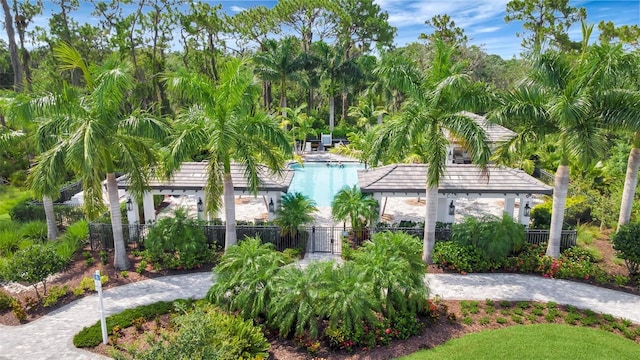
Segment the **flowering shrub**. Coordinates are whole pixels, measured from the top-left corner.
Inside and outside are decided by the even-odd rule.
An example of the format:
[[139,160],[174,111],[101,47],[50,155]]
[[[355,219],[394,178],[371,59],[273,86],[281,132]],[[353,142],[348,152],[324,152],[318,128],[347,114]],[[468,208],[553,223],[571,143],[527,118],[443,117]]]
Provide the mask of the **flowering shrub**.
[[443,269],[447,269],[457,271],[461,273],[476,272],[484,272],[497,269],[502,268],[505,262],[505,259],[499,259],[491,260],[482,252],[472,245],[463,245],[450,241],[444,242],[437,242],[434,247],[433,253],[434,263]]

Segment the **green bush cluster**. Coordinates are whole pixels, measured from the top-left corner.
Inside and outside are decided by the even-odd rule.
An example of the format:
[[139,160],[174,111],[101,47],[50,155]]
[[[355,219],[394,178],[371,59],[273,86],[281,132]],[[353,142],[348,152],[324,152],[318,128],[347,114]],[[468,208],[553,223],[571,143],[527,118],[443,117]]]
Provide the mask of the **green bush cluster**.
[[[416,316],[420,313],[430,311],[426,305],[427,289],[423,280],[425,266],[421,259],[421,245],[418,239],[402,233],[376,233],[373,238],[357,250],[352,250],[352,259],[340,264],[329,262],[313,262],[305,269],[285,265],[291,262],[290,258],[274,250],[272,244],[262,244],[259,239],[245,239],[237,246],[230,248],[214,270],[216,281],[207,294],[209,301],[231,311],[237,312],[246,319],[265,319],[268,327],[276,331],[283,337],[293,336],[297,339],[310,339],[301,344],[321,338],[326,340],[330,346],[350,350],[357,346],[370,347],[385,344],[393,338],[406,338],[419,332],[423,326]],[[324,334],[319,334],[323,320],[327,320]]]
[[472,217],[466,217],[463,222],[452,226],[452,233],[451,240],[461,245],[471,245],[480,251],[489,259],[494,261],[503,259],[512,254],[520,252],[524,246],[526,241],[526,236],[523,225],[517,223],[508,215],[505,213],[501,219],[491,216],[479,219]]
[[464,245],[451,241],[445,241],[436,243],[433,250],[434,265],[435,264],[442,268],[457,271],[462,273],[477,272],[484,272],[501,268],[503,264],[500,260],[490,260],[484,253],[472,245]]
[[9,295],[5,293],[2,291],[0,291],[0,313],[4,312],[12,308],[11,307],[11,306],[13,298]]
[[192,311],[174,318],[172,322],[177,328],[176,333],[161,341],[153,342],[149,349],[134,355],[136,359],[144,360],[203,359],[262,359],[268,357],[269,343],[260,328],[253,325],[250,320],[244,320],[238,317],[226,314],[211,306],[202,308],[197,307]]
[[[12,220],[17,222],[24,223],[32,221],[45,221],[46,219],[44,211],[44,207],[40,204],[33,204],[29,199],[24,201],[20,202],[10,209],[9,214]],[[54,207],[54,211],[56,222],[59,226],[75,222],[83,219],[84,215],[81,207],[56,205]]]
[[[122,329],[131,326],[134,319],[143,318],[147,320],[153,319],[157,316],[171,312],[174,308],[174,302],[159,302],[148,305],[144,305],[131,309],[127,309],[120,313],[106,317],[107,330],[110,336],[113,332],[113,328],[117,326]],[[101,325],[99,321],[88,327],[83,328],[79,333],[74,336],[73,342],[75,346],[80,348],[87,347],[93,347],[99,345],[102,340]],[[189,303],[189,300],[182,300],[181,302],[185,302]]]
[[60,271],[64,268],[65,264],[64,260],[56,252],[53,246],[46,244],[37,244],[18,251],[8,260],[6,268],[3,272],[2,278],[10,281],[23,282],[33,285],[36,292],[37,297],[40,298],[40,294],[37,287],[38,283],[42,282],[45,296],[47,291],[46,282],[47,277]]
[[177,209],[172,217],[162,218],[150,231],[148,237],[143,245],[146,247],[146,258],[150,261],[161,265],[161,267],[173,269],[192,269],[200,266],[205,263],[209,263],[214,261],[215,253],[208,245],[203,232],[199,224],[198,220],[187,218],[186,212],[182,209]]
[[624,259],[629,272],[632,277],[637,277],[640,273],[640,223],[636,222],[621,226],[619,230],[612,237],[613,246],[620,258]]

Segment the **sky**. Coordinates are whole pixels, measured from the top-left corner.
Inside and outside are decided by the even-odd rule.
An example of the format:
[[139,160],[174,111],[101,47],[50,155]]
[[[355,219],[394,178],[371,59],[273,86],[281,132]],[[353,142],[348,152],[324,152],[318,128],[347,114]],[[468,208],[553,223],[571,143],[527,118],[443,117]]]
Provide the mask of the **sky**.
[[[402,46],[417,41],[419,34],[431,31],[423,22],[437,15],[448,14],[458,26],[464,29],[470,44],[481,46],[488,54],[496,54],[506,59],[519,56],[521,50],[521,40],[516,34],[523,31],[522,23],[514,21],[508,24],[504,22],[506,5],[510,0],[373,0],[385,11],[389,14],[389,23],[398,29],[395,40],[396,46]],[[617,26],[640,24],[640,0],[608,0],[590,1],[570,0],[569,5],[576,7],[584,7],[587,11],[587,22],[596,25],[592,39],[597,40],[597,23],[602,20],[614,22]],[[250,7],[261,5],[272,8],[278,1],[268,0],[256,0],[242,1],[218,0],[216,1],[203,1],[214,5],[221,3],[225,12],[231,15]],[[90,13],[93,7],[89,1],[80,1],[82,9],[72,15],[79,23],[84,19],[92,23],[98,22]],[[53,7],[50,1],[45,1],[45,14],[33,20],[34,24],[46,24]],[[580,24],[570,27],[569,33],[572,40],[579,40],[581,36]]]

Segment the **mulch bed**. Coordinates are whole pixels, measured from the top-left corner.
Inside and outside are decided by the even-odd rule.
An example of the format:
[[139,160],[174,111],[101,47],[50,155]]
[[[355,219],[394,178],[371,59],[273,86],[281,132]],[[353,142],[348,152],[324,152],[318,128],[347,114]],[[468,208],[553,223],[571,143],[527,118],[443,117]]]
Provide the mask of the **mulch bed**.
[[[109,253],[109,259],[106,265],[100,264],[98,251],[94,251],[92,254],[96,262],[88,266],[82,254],[77,254],[75,259],[64,272],[55,275],[53,280],[47,281],[47,290],[54,286],[68,286],[70,291],[79,285],[83,278],[87,277],[92,278],[96,270],[100,270],[101,275],[109,276],[108,282],[103,285],[103,290],[131,283],[164,276],[200,272],[210,272],[213,266],[209,264],[195,270],[168,270],[154,271],[150,265],[141,275],[134,271],[142,258],[129,255],[130,270],[126,272],[126,277],[113,267],[113,253]],[[40,305],[28,306],[26,319],[21,323],[27,323],[34,320],[78,299],[91,294],[93,291],[87,291],[81,296],[75,296],[71,292],[60,298],[55,305],[48,307]],[[18,292],[12,292],[0,287],[1,291],[19,300],[24,304],[36,304],[36,293],[31,285]],[[21,324],[11,310],[0,313],[0,324],[12,326]],[[38,289],[41,296],[43,288],[41,284]]]

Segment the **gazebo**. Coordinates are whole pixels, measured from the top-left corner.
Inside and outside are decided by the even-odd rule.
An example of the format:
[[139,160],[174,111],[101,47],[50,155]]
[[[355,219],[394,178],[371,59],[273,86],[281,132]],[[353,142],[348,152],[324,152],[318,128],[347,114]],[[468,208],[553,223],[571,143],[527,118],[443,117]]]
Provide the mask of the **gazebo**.
[[[454,219],[456,200],[460,198],[499,198],[504,199],[504,212],[513,217],[517,199],[519,205],[518,222],[525,225],[529,225],[529,216],[532,205],[533,195],[551,195],[554,189],[520,170],[489,164],[484,172],[474,164],[448,164],[445,172],[439,183],[437,221],[452,223]],[[358,183],[362,193],[373,195],[380,203],[383,197],[424,197],[426,193],[427,164],[393,164],[365,170],[358,170]]]
[[[207,162],[184,162],[179,170],[175,172],[171,179],[167,180],[153,178],[148,185],[148,190],[144,193],[142,201],[145,223],[153,223],[156,218],[153,199],[153,195],[192,196],[196,199],[198,218],[202,219],[204,215],[204,209],[203,205],[205,196],[204,190],[207,180]],[[274,174],[264,166],[260,165],[259,170],[259,185],[256,194],[251,191],[245,175],[245,166],[238,163],[231,163],[231,174],[234,187],[234,196],[250,195],[258,195],[263,197],[270,219],[273,217],[282,194],[287,192],[295,171],[288,169],[282,170],[281,174]],[[127,209],[127,217],[130,224],[138,223],[139,215],[138,203],[129,192],[129,183],[126,176],[118,179],[118,189],[125,190]]]

